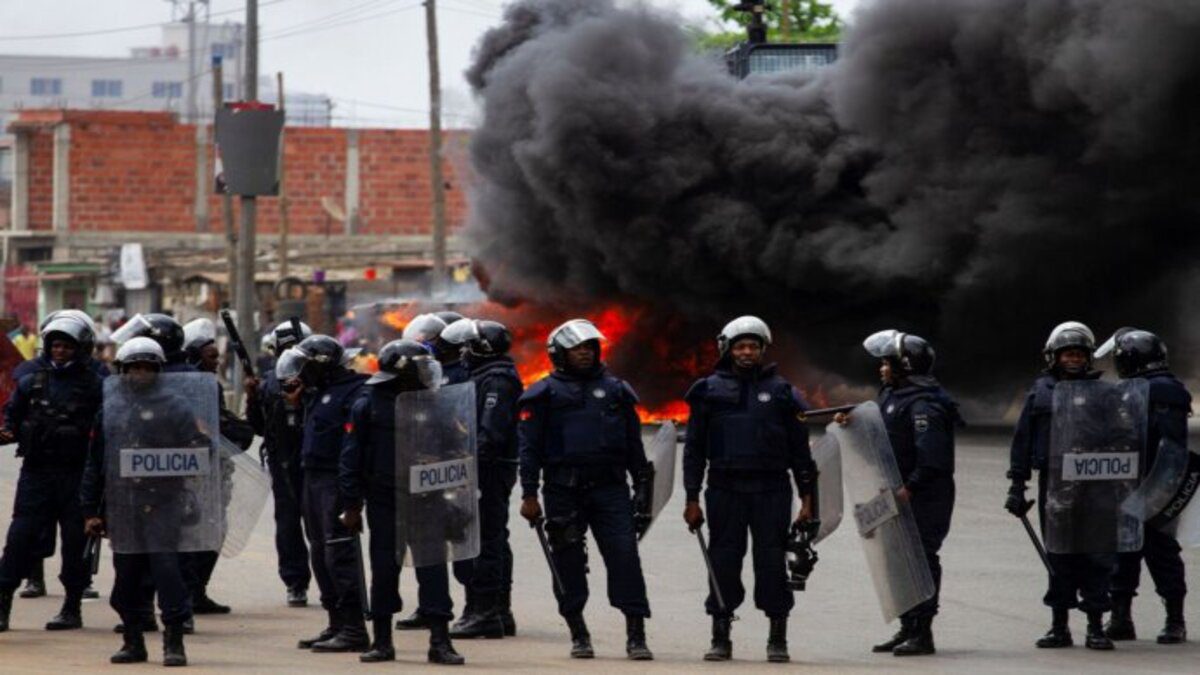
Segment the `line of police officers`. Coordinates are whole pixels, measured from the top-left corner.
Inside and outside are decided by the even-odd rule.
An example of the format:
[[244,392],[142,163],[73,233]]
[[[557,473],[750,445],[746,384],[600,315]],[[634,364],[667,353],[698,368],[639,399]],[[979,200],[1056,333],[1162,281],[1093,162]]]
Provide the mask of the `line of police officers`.
[[[509,352],[512,337],[504,325],[449,314],[420,316],[379,354],[379,372],[369,378],[348,368],[355,352],[293,320],[277,327],[264,341],[279,355],[275,369],[247,382],[249,425],[264,438],[263,454],[273,481],[279,571],[290,607],[306,605],[308,582],[315,577],[328,618],[326,628],[298,646],[318,652],[361,652],[362,662],[394,660],[391,617],[400,610],[394,439],[398,395],[474,380],[478,434],[480,556],[453,571],[466,590],[467,605],[455,628],[446,565],[418,567],[419,606],[398,628],[430,630],[429,661],[462,664],[450,639],[515,635],[510,599],[513,565],[507,524],[509,495],[520,476],[522,516],[547,531],[559,610],[568,625],[575,659],[595,655],[583,613],[588,598],[586,532],[590,529],[606,564],[609,602],[626,616],[628,658],[652,659],[644,628],[650,612],[637,542],[650,523],[646,495],[653,476],[642,443],[633,387],[610,372],[601,360],[602,333],[587,320],[571,320],[551,332],[546,345],[555,370],[524,392]],[[686,393],[690,414],[684,451],[685,523],[695,531],[706,521],[699,494],[705,487],[712,573],[705,609],[712,617],[712,643],[705,660],[732,659],[731,622],[745,595],[740,576],[750,533],[757,607],[771,620],[766,653],[771,662],[788,661],[786,626],[794,601],[788,586],[786,555],[790,533],[813,525],[813,491],[818,479],[798,391],[763,358],[772,340],[768,326],[753,316],[730,321],[718,338],[720,361]],[[103,442],[96,442],[104,367],[91,358],[94,329],[86,318],[64,313],[43,324],[43,353],[17,383],[0,439],[17,442],[24,461],[0,571],[0,631],[7,629],[14,591],[35,564],[48,528],[61,527],[65,602],[46,629],[81,628],[80,601],[91,576],[83,561],[85,537],[105,534]],[[941,584],[940,548],[949,530],[954,502],[954,432],[962,423],[955,403],[933,376],[934,350],[924,338],[885,330],[863,344],[880,362],[880,407],[903,483],[895,498],[911,505],[935,590]],[[1053,625],[1038,647],[1069,647],[1068,610],[1079,606],[1088,616],[1087,647],[1111,650],[1113,640],[1135,638],[1130,612],[1143,556],[1167,607],[1167,624],[1158,642],[1185,640],[1183,566],[1175,540],[1149,529],[1144,550],[1120,555],[1053,555],[1047,603],[1053,610]],[[229,611],[206,597],[215,554],[114,555],[117,578],[110,602],[121,618],[124,642],[112,662],[146,661],[143,632],[157,629],[151,603],[156,592],[165,627],[164,664],[186,664],[182,640],[195,610]],[[1023,493],[1033,470],[1046,471],[1051,411],[1049,393],[1059,381],[1094,378],[1095,339],[1086,326],[1072,322],[1056,328],[1045,347],[1046,369],[1031,388],[1013,441],[1008,510],[1022,516],[1030,507]],[[171,317],[148,314],[122,331],[117,376],[137,379],[163,372],[216,368],[215,331],[201,330],[191,340]],[[1158,436],[1185,444],[1190,395],[1169,372],[1163,342],[1146,331],[1123,329],[1110,340],[1119,376],[1151,380],[1150,453]],[[899,633],[873,650],[903,656],[935,653],[931,624],[939,608],[934,596],[903,614]],[[364,509],[370,532],[371,585],[367,594],[351,542],[362,529]],[[224,410],[220,432],[249,444],[243,422]],[[1039,476],[1040,503],[1045,501],[1046,480]],[[800,496],[800,511],[793,516],[793,494]],[[1107,629],[1100,618],[1112,609]]]

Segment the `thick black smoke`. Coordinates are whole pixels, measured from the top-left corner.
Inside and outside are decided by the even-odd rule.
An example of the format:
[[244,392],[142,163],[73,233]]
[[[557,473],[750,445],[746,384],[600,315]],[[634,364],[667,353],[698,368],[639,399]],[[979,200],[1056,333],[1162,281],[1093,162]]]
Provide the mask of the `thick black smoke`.
[[497,293],[573,308],[632,301],[711,324],[705,339],[732,315],[755,312],[792,337],[825,369],[852,375],[865,366],[857,345],[873,330],[894,327],[926,335],[939,346],[942,376],[957,387],[1009,396],[1013,382],[1034,374],[1045,336],[1057,322],[1078,318],[1105,335],[1119,325],[1137,325],[1163,333],[1186,366],[1195,334],[1191,320],[1200,197],[1200,3],[1114,0],[879,0],[858,14],[835,66],[818,74],[733,80],[716,59],[695,54],[675,18],[640,6],[618,8],[609,0],[525,0],[507,8],[505,23],[484,37],[469,75],[486,113],[471,145],[474,174],[469,235]]

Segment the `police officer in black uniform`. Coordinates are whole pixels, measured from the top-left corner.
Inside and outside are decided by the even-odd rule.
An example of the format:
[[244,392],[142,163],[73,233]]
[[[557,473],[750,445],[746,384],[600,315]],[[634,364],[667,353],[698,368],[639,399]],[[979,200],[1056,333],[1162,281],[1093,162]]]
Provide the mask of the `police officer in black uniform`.
[[[1180,545],[1174,538],[1148,523],[1144,530],[1144,543],[1141,551],[1118,554],[1118,565],[1112,580],[1113,610],[1105,634],[1114,641],[1136,640],[1136,633],[1131,611],[1132,599],[1137,595],[1143,558],[1166,609],[1166,623],[1156,640],[1160,644],[1178,644],[1186,641],[1186,625],[1184,615],[1184,601],[1187,589]],[[1145,378],[1149,384],[1149,415],[1146,456],[1142,465],[1145,471],[1154,465],[1160,443],[1165,440],[1187,449],[1187,419],[1190,415],[1192,398],[1186,387],[1170,372],[1166,346],[1157,335],[1144,330],[1122,329],[1096,353],[1107,353],[1110,343],[1115,367],[1120,378]]]
[[[53,321],[62,318],[74,319],[87,328],[83,332],[76,359],[102,379],[110,374],[108,367],[98,359],[94,358],[96,326],[91,317],[85,312],[75,309],[55,310],[47,315],[39,327],[40,334]],[[54,555],[56,536],[54,524],[50,523],[40,540],[40,549],[28,573],[26,585],[18,594],[20,598],[34,598],[46,596],[44,576],[44,560]],[[15,367],[12,374],[14,386],[25,376],[43,368],[48,357],[43,348],[37,357],[22,362]],[[89,579],[89,584],[83,591],[83,599],[93,599],[98,597],[98,593],[93,589]]]
[[[122,618],[124,640],[122,648],[111,657],[111,663],[145,662],[148,658],[141,627],[153,623],[153,607],[146,604],[148,584],[150,599],[157,593],[165,627],[163,644],[164,666],[182,666],[187,664],[183,641],[184,624],[192,619],[191,599],[182,568],[183,557],[176,553],[113,553],[113,559],[116,575],[110,603]],[[151,440],[153,447],[186,447],[202,441],[207,443],[188,402],[161,388],[143,406],[121,411],[130,418],[121,425],[140,428],[139,435]],[[120,451],[106,446],[103,432],[94,435],[79,493],[87,536],[103,536],[106,532],[106,516],[101,504],[106,482],[106,453]],[[151,388],[159,372],[164,372],[166,358],[160,345],[151,338],[137,337],[127,340],[117,352],[119,376],[131,379],[135,386]],[[95,425],[98,430],[104,430],[102,414]],[[148,410],[154,411],[153,417],[146,416]]]
[[873,334],[863,343],[868,352],[881,360],[879,371],[882,383],[878,401],[903,484],[896,498],[910,503],[935,587],[935,596],[901,615],[901,628],[893,638],[873,647],[873,652],[907,656],[927,655],[936,653],[931,624],[938,612],[942,572],[939,552],[950,528],[955,498],[955,428],[964,425],[955,402],[932,375],[936,352],[922,337],[893,330]]
[[44,353],[35,360],[38,369],[23,376],[5,408],[4,427],[0,429],[0,442],[18,441],[18,456],[23,457],[13,513],[0,566],[0,631],[7,631],[14,591],[35,563],[41,561],[39,546],[48,530],[61,528],[63,565],[60,578],[66,591],[62,610],[45,626],[48,631],[82,628],[81,605],[84,590],[90,583],[90,571],[82,558],[85,545],[78,494],[90,438],[102,399],[102,378],[91,369],[89,355],[83,350],[94,341],[89,326],[66,316],[48,322],[40,332]]
[[[353,549],[349,544],[326,545],[331,540],[348,541],[351,531],[337,519],[342,510],[338,493],[338,469],[342,443],[353,404],[362,393],[367,376],[356,373],[347,367],[357,350],[346,351],[333,337],[317,334],[304,339],[296,346],[282,353],[277,368],[277,374],[282,381],[299,378],[307,391],[303,396],[307,399],[301,455],[304,472],[303,505],[305,528],[309,541],[312,568],[320,590],[322,607],[328,612],[328,626],[314,638],[301,640],[297,646],[319,652],[337,652],[364,651],[370,646],[359,596],[358,564]],[[294,401],[300,400],[301,393],[287,394]]]
[[[282,385],[275,372],[272,359],[272,368],[261,373],[261,380],[246,378],[247,417],[256,434],[263,438],[261,449],[271,476],[275,527],[275,544],[278,560],[278,573],[286,588],[286,600],[289,607],[303,607],[307,605],[307,592],[311,579],[309,556],[302,525],[301,490],[304,476],[300,456],[304,423],[304,409],[301,403],[291,404],[284,395],[284,386],[297,391],[303,386],[298,380]],[[311,328],[300,322],[298,332],[291,321],[279,324],[269,335],[269,348],[277,355],[312,335]]]
[[[350,429],[341,452],[339,483],[341,499],[346,508],[342,521],[351,530],[362,531],[361,512],[365,503],[370,530],[371,606],[374,640],[370,650],[360,656],[362,662],[390,661],[396,659],[392,638],[392,616],[402,608],[399,593],[400,564],[397,557],[396,457],[396,398],[401,393],[438,386],[442,374],[429,348],[413,340],[401,339],[387,344],[379,353],[379,371],[368,380],[367,393],[356,401],[352,410]],[[430,611],[424,616],[431,631],[427,659],[433,664],[460,665],[465,661],[454,649],[449,635],[450,599],[448,577],[444,572],[440,577],[423,580],[420,587],[421,600]]]
[[[787,584],[786,547],[790,527],[799,527],[811,518],[811,493],[817,471],[810,452],[807,427],[796,417],[806,408],[796,388],[779,375],[775,364],[764,365],[763,358],[772,336],[767,325],[755,316],[742,316],[726,325],[717,339],[720,357],[713,373],[693,384],[685,398],[690,408],[684,454],[684,483],[687,499],[683,520],[695,531],[705,522],[699,499],[708,466],[708,488],[706,495],[711,539],[709,552],[725,608],[711,589],[705,606],[712,618],[712,645],[704,660],[723,661],[732,658],[731,625],[733,614],[745,598],[741,575],[748,531],[753,540],[755,605],[769,617],[768,661],[789,662],[786,627],[795,600]],[[793,494],[788,471],[803,502],[799,516],[792,520]]]
[[[1072,321],[1061,324],[1052,331],[1043,351],[1047,367],[1036,380],[1027,395],[1012,442],[1008,475],[1011,484],[1005,508],[1018,518],[1029,510],[1024,494],[1033,470],[1038,470],[1038,510],[1044,535],[1046,524],[1044,505],[1046,501],[1054,386],[1061,380],[1097,380],[1102,373],[1092,370],[1095,341],[1093,332],[1084,324]],[[1090,649],[1111,650],[1114,644],[1104,633],[1103,614],[1111,609],[1110,582],[1116,560],[1113,554],[1051,554],[1049,559],[1055,574],[1049,576],[1049,587],[1042,601],[1052,609],[1052,627],[1035,645],[1040,648],[1063,648],[1073,646],[1073,640],[1069,628],[1069,610],[1077,607],[1086,613],[1088,620],[1085,645]]]
[[456,326],[463,328],[466,336],[463,360],[475,385],[476,396],[480,531],[481,553],[472,563],[470,579],[467,585],[468,605],[452,632],[455,638],[496,638],[515,635],[516,625],[511,611],[512,557],[508,531],[509,499],[517,478],[517,402],[524,390],[513,361],[508,355],[512,342],[511,334],[502,323],[464,319],[448,326],[441,339],[452,340],[456,336],[447,334]]
[[[402,337],[422,344],[432,353],[441,365],[441,386],[465,383],[470,376],[461,361],[461,344],[443,339],[442,335],[448,327],[446,321],[440,314],[444,314],[446,318],[462,317],[456,312],[422,314],[413,318],[404,328]],[[418,583],[418,607],[407,617],[396,622],[396,628],[400,630],[414,630],[427,629],[444,618],[452,618],[452,605],[442,604],[440,591],[425,593],[423,588],[439,589],[448,583],[449,574],[446,565],[433,565],[416,568],[415,573]],[[471,616],[475,603],[469,584],[472,567],[471,561],[458,561],[453,564],[455,577],[467,590],[466,606],[463,616]],[[437,599],[437,607],[430,606],[428,598]]]
[[609,601],[626,615],[627,655],[631,660],[649,660],[654,657],[646,645],[644,621],[651,615],[637,545],[633,503],[625,474],[632,476],[637,487],[651,481],[636,408],[637,397],[630,385],[609,372],[601,360],[600,341],[605,338],[590,321],[574,318],[550,333],[546,346],[555,371],[529,388],[520,398],[519,449],[522,496],[521,515],[533,524],[543,518],[537,494],[540,486],[546,501],[546,527],[553,555],[565,592],[555,591],[561,615],[566,619],[572,636],[572,658],[592,658],[594,653],[582,612],[588,599],[586,531],[591,528],[607,568]]

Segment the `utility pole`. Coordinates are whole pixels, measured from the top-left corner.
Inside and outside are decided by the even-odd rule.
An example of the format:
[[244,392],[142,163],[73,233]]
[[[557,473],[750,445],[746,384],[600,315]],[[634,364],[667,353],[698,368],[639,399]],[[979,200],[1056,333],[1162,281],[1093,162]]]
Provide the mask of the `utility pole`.
[[210,174],[207,167],[208,128],[206,120],[200,116],[197,107],[197,90],[200,78],[196,74],[195,63],[197,59],[195,17],[195,2],[190,2],[189,7],[189,36],[188,40],[189,56],[188,114],[195,127],[194,131],[195,145],[195,196],[193,209],[195,222],[195,232],[207,232],[209,217],[208,201]]
[[433,278],[431,286],[434,294],[444,289],[446,282],[446,213],[442,155],[441,101],[437,27],[436,18],[436,0],[425,0],[430,85],[430,160],[433,206]]
[[[279,165],[279,193],[280,223],[279,246],[280,268],[279,277],[281,281],[289,275],[289,230],[288,201],[286,191],[284,155],[286,128],[286,123],[280,138]],[[285,112],[284,79],[282,72],[278,72],[276,82],[278,107],[281,112]]]
[[784,42],[790,40],[792,33],[791,0],[780,0],[781,31]]
[[187,49],[188,53],[188,70],[186,110],[185,122],[194,122],[198,119],[196,107],[197,99],[196,64],[196,25],[195,1],[191,0],[188,4],[188,13],[187,17],[188,31]]
[[[228,297],[236,303],[237,295],[237,278],[238,264],[237,235],[234,226],[234,211],[232,195],[227,190],[223,190],[221,195],[223,228],[226,244],[227,277]],[[213,68],[213,95],[214,114],[223,107],[224,100],[223,61],[221,56],[214,56],[212,60]]]
[[[243,195],[240,200],[241,216],[237,278],[237,303],[236,308],[241,332],[246,341],[245,346],[252,359],[257,355],[258,343],[255,322],[256,298],[255,278],[256,264],[256,201],[254,195]],[[246,37],[245,100],[255,102],[258,98],[258,0],[246,0]],[[243,375],[240,363],[235,366],[235,410],[240,409]]]

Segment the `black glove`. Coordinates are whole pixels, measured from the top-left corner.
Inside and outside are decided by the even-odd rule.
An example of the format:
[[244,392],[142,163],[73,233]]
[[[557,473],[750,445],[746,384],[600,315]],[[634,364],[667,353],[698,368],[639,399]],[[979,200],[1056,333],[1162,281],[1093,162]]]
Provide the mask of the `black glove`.
[[1026,487],[1022,482],[1014,481],[1010,487],[1004,508],[1016,517],[1022,517],[1028,512],[1033,503],[1032,501],[1026,501],[1024,495]]

